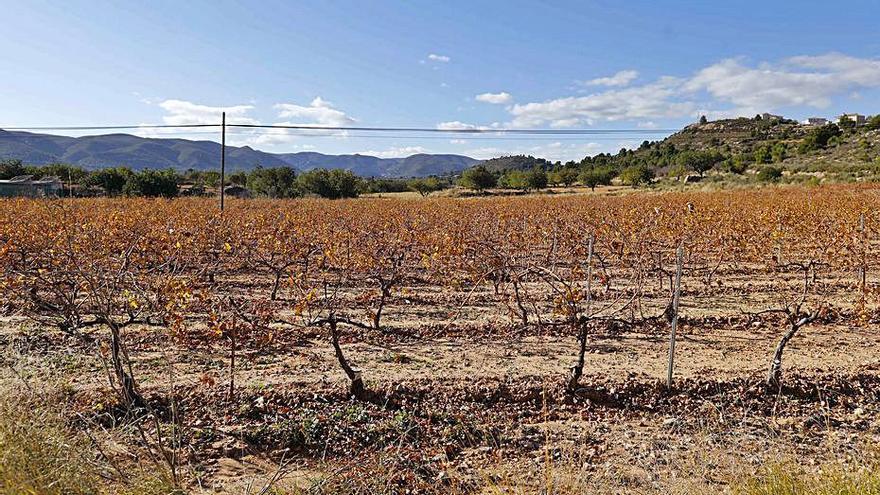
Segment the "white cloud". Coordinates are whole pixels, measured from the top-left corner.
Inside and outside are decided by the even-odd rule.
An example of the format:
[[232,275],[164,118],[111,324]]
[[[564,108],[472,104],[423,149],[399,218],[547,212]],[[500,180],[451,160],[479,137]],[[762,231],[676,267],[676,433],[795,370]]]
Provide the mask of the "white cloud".
[[451,121],[447,122],[442,122],[437,125],[437,129],[444,130],[469,130],[484,129],[487,127],[480,127],[476,125],[462,122],[458,121]]
[[636,71],[622,71],[610,77],[594,79],[583,84],[608,86],[610,88],[584,96],[571,96],[513,105],[509,110],[512,118],[511,127],[538,127],[547,125],[560,128],[614,121],[635,121],[641,127],[652,127],[657,119],[692,118],[704,114],[711,118],[743,116],[801,106],[827,108],[837,96],[849,97],[860,88],[880,88],[880,60],[853,57],[837,53],[823,55],[790,57],[779,62],[749,65],[742,59],[727,59],[703,68],[687,78],[665,76],[646,84],[624,88],[639,75]]
[[[256,108],[252,105],[216,106],[204,105],[182,100],[168,99],[157,104],[167,113],[162,118],[162,122],[167,125],[220,124],[221,112],[225,111],[227,124],[258,124],[262,122],[250,115]],[[274,122],[274,125],[285,125],[292,126],[301,125],[335,127],[342,127],[352,124],[355,120],[322,98],[317,97],[307,107],[289,103],[280,103],[273,107],[278,113],[279,119],[286,118],[290,120]],[[303,134],[314,135],[330,135],[342,138],[348,137],[346,131],[301,130],[272,128],[260,129],[230,128],[227,131],[227,143],[234,146],[270,147],[290,144],[300,138]],[[145,137],[173,137],[192,138],[189,134],[184,133],[179,129],[154,129],[144,128],[137,131],[138,135]]]
[[384,150],[379,151],[371,150],[356,153],[362,155],[374,156],[380,158],[398,158],[407,157],[416,154],[426,153],[430,152],[426,148],[419,146],[408,146],[404,147],[394,147]]
[[682,83],[681,79],[670,77],[663,77],[652,83],[629,88],[609,90],[584,96],[559,98],[547,101],[513,105],[510,110],[513,117],[512,127],[536,127],[548,124],[552,127],[571,127],[577,125],[592,125],[597,121],[639,120],[682,117],[691,114],[695,107],[692,102],[682,101],[677,97]]
[[221,123],[221,113],[225,111],[227,123],[236,124],[256,124],[256,120],[246,115],[255,107],[251,105],[240,105],[225,107],[201,105],[182,100],[170,99],[162,101],[158,105],[169,114],[162,117],[163,123],[170,125],[215,124]]
[[353,124],[356,120],[348,115],[344,112],[335,108],[331,103],[323,99],[319,96],[312,100],[309,106],[303,106],[291,103],[280,103],[273,106],[279,113],[280,118],[294,119],[298,124],[305,125],[314,125],[332,127],[342,127]]
[[592,86],[602,86],[617,87],[626,86],[638,77],[639,73],[635,70],[622,70],[611,76],[596,78],[591,80],[585,81],[581,84]]
[[735,109],[729,112],[741,115],[752,115],[760,112],[793,106],[809,106],[817,108],[826,108],[831,105],[833,97],[851,92],[857,88],[871,88],[880,87],[880,61],[853,57],[835,53],[825,55],[792,57],[778,64],[763,63],[755,67],[746,66],[741,59],[727,59],[700,70],[687,83],[683,89],[693,92],[704,91],[717,101],[734,105]]
[[448,56],[431,53],[426,57],[430,60],[436,62],[447,63],[451,61],[451,58]]
[[506,92],[494,93],[490,93],[486,92],[475,96],[475,100],[486,103],[495,104],[505,104],[511,102],[513,98],[510,94]]

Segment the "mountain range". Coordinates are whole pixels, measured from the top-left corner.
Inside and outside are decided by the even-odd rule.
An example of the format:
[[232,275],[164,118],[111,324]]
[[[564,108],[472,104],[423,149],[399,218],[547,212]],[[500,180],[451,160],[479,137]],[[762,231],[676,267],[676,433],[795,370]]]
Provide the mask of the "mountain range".
[[[44,165],[52,163],[65,163],[92,169],[125,165],[135,170],[171,168],[181,171],[189,169],[201,170],[218,169],[221,144],[211,141],[196,141],[173,138],[147,138],[124,134],[115,134],[75,137],[0,130],[0,159],[19,159],[27,165]],[[401,158],[382,158],[365,155],[328,155],[315,152],[283,153],[270,153],[256,150],[248,146],[238,147],[226,146],[226,165],[230,171],[248,171],[258,166],[269,167],[289,166],[302,171],[318,168],[339,168],[348,170],[362,177],[420,177],[462,172],[480,161],[466,156],[447,154],[418,154]]]

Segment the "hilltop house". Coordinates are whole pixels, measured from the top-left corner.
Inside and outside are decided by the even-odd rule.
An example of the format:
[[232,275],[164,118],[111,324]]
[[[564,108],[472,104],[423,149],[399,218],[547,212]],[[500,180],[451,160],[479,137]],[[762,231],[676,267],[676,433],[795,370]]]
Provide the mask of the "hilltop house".
[[819,117],[810,117],[803,121],[803,125],[814,126],[822,126],[827,125],[829,121],[825,118]]
[[783,116],[779,115],[771,114],[766,112],[762,114],[761,113],[762,120],[767,121],[771,121],[775,120],[777,121],[781,121],[785,118]]
[[58,177],[46,177],[36,180],[30,175],[16,176],[8,180],[0,180],[0,197],[17,197],[48,198],[58,197],[62,189],[63,184]]
[[837,123],[839,124],[843,118],[847,118],[851,121],[854,122],[856,127],[861,126],[866,124],[867,120],[865,115],[856,113],[851,114],[844,114],[838,119]]

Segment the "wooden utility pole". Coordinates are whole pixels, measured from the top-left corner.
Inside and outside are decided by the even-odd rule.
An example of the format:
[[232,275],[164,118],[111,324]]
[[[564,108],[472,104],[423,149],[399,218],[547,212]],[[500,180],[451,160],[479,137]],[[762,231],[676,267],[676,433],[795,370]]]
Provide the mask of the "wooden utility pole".
[[223,113],[222,111],[221,136],[221,167],[220,190],[220,208],[222,212],[224,210],[225,194],[225,155],[226,117],[225,110]]
[[859,269],[859,283],[862,294],[864,294],[866,289],[867,258],[867,246],[865,234],[865,215],[860,213],[859,224],[859,228],[862,252],[861,261]]
[[681,282],[681,276],[683,260],[683,243],[678,247],[676,259],[676,268],[672,306],[672,315],[670,340],[667,375],[667,388],[672,388],[673,380],[674,354],[675,350],[677,325],[678,321],[678,312]]

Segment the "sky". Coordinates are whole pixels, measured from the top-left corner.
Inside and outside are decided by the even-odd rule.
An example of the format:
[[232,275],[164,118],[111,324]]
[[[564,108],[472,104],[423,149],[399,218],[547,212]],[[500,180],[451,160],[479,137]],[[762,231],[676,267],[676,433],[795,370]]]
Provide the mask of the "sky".
[[[832,117],[845,112],[880,113],[880,1],[852,0],[839,4],[809,0],[741,1],[532,1],[380,0],[244,1],[203,0],[134,2],[89,0],[85,1],[0,0],[0,68],[0,128],[36,126],[216,123],[225,109],[228,123],[293,124],[328,126],[515,129],[632,129],[625,135],[557,136],[514,136],[507,133],[456,135],[413,133],[367,134],[363,132],[229,130],[228,142],[272,152],[316,151],[329,154],[356,153],[392,157],[423,153],[457,153],[479,158],[522,153],[563,161],[637,145],[706,116],[711,119],[771,112],[800,120],[812,116]],[[220,140],[214,129],[165,130],[139,129],[133,134]]]

